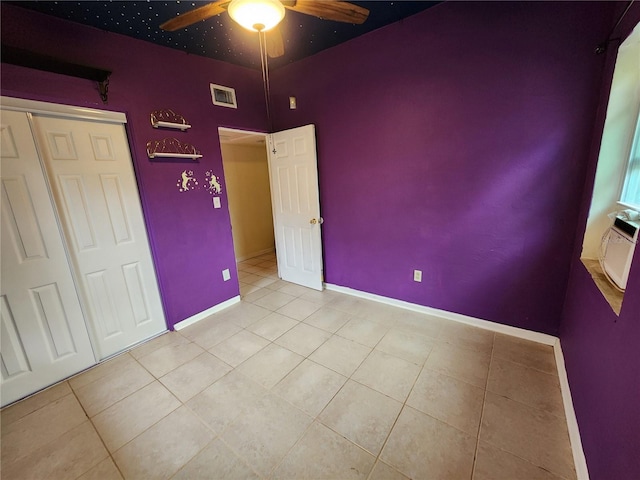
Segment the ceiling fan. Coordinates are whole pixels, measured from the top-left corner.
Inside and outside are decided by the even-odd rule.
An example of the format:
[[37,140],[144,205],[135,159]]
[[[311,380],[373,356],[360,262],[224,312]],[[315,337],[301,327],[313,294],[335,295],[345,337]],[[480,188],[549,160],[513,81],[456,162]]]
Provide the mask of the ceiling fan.
[[166,31],[175,31],[228,11],[229,15],[237,22],[247,29],[265,33],[267,54],[272,58],[281,57],[284,53],[284,44],[281,32],[277,26],[284,16],[285,9],[317,17],[321,19],[362,25],[369,15],[369,10],[346,1],[337,0],[218,0],[187,12],[163,23],[160,28]]

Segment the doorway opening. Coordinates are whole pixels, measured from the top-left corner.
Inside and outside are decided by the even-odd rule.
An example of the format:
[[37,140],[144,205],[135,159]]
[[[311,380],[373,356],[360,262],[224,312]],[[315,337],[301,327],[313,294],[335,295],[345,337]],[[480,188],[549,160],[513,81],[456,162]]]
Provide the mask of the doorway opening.
[[[313,124],[268,134],[223,128],[219,128],[223,163],[225,174],[236,258],[243,263],[275,249],[277,259],[267,258],[278,272],[268,280],[281,280],[319,291],[323,290],[323,270],[321,228],[323,221],[320,211],[315,129]],[[239,155],[236,147],[245,142],[258,145],[255,151],[257,161],[251,163],[244,147]],[[248,249],[243,242],[257,240],[262,235],[268,235],[268,241],[258,246],[252,243]],[[253,178],[258,171],[260,180]]]
[[279,280],[275,250],[275,242],[268,159],[266,143],[266,134],[219,127],[219,133],[223,166],[227,192],[235,256],[237,265],[241,296],[244,297]]

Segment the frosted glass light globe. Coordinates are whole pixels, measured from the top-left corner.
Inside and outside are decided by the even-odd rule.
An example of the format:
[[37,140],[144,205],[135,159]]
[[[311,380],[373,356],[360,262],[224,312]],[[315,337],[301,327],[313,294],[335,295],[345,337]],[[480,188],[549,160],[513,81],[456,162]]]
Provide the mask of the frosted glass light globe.
[[278,25],[285,15],[285,9],[281,2],[277,0],[232,0],[228,7],[228,12],[232,19],[245,28],[252,31],[267,31]]

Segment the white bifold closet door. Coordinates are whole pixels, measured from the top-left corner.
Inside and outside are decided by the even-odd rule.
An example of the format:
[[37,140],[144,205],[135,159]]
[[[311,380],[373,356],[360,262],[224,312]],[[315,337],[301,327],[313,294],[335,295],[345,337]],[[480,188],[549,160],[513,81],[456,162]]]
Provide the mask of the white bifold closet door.
[[57,221],[26,113],[2,110],[0,123],[1,137],[1,188],[0,206],[2,223],[0,227],[1,259],[0,295],[1,311],[1,402],[3,406],[93,365],[95,359]]
[[86,311],[97,357],[101,359],[166,330],[166,326],[150,251],[124,125],[109,123],[34,115],[33,119],[36,133],[66,236],[71,258]]
[[[0,197],[1,222],[0,333],[1,406],[10,403],[89,367],[99,361],[167,330],[146,232],[125,129],[123,123],[11,111],[5,108],[0,113],[1,140]],[[46,104],[38,103],[36,110],[50,110]]]

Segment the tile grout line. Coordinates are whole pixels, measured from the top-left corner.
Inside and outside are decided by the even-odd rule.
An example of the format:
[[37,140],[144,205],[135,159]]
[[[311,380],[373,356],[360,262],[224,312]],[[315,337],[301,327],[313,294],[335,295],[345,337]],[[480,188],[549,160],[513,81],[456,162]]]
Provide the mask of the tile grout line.
[[[125,355],[131,358],[131,360],[138,364],[142,369],[152,377],[152,380],[140,386],[140,387],[121,398],[109,405],[96,412],[93,416],[94,417],[102,413],[114,405],[127,398],[156,381],[158,381],[158,379],[133,357],[127,350],[118,355],[118,357],[124,357]],[[106,377],[112,376],[112,374],[108,374],[101,377],[85,385],[83,385],[78,389],[84,388],[90,385],[100,382],[104,381]],[[85,408],[78,396],[76,395],[79,403],[80,403],[88,418],[91,418]],[[76,393],[76,389],[70,386],[73,391],[75,395]],[[96,365],[96,366],[105,364],[107,362]]]
[[[184,403],[168,388],[157,378],[154,379],[164,388],[168,391],[170,395],[174,397],[179,404],[176,408],[173,409],[143,430],[118,448],[114,453],[114,454],[132,442],[155,426],[182,407],[184,407],[202,424],[209,430],[211,430],[214,434],[214,438],[186,462],[185,462],[183,466],[170,477],[171,478],[207,446],[214,440],[217,438],[215,431],[207,424]],[[121,471],[112,454],[106,446],[105,447],[111,456],[114,463],[120,472],[124,480],[127,480]],[[112,405],[114,405],[131,396],[133,393],[125,397]],[[94,426],[95,429],[102,441],[102,438],[96,427]],[[135,393],[151,384],[148,384],[135,392]]]
[[[319,417],[321,416],[322,412],[324,412],[328,406],[335,398],[339,393],[347,384],[349,380],[351,380],[361,385],[363,385],[356,381],[351,378],[373,351],[374,351],[375,347],[373,348],[366,346],[367,348],[371,348],[371,350],[363,359],[358,365],[355,369],[353,373],[348,377],[332,369],[321,364],[316,362],[309,358],[309,356],[327,342],[334,336],[339,336],[337,337],[344,338],[337,335],[337,330],[326,340],[305,358],[313,363],[336,373],[346,378],[346,380],[340,388],[336,392],[327,402],[321,411],[313,417],[311,417],[312,421],[302,434],[294,444],[280,460],[275,467],[271,470],[270,475],[271,476],[283,462],[287,456],[304,437],[309,429],[310,429],[314,422],[318,422],[319,424],[332,431],[352,444],[356,447],[370,454],[372,454],[356,443],[346,437],[321,421]],[[275,392],[272,393],[291,405],[295,408],[299,410],[308,415],[307,413],[298,407],[282,397]],[[284,376],[274,387],[276,386],[291,374],[302,362],[301,362]],[[377,462],[377,456],[376,456],[371,470],[368,475],[370,475]],[[353,340],[345,339],[351,341]],[[380,339],[378,343],[382,340]],[[271,388],[269,390],[271,393]],[[372,390],[376,391],[375,389]],[[370,387],[364,386],[370,388]]]
[[[280,464],[288,454],[298,443],[304,436],[306,432],[310,427],[315,419],[297,407],[281,397],[276,393],[272,392],[272,388],[265,388],[266,393],[262,394],[261,398],[268,394],[272,394],[288,403],[293,407],[299,410],[304,414],[312,418],[311,422],[300,437],[276,465],[276,466],[272,468],[267,477],[265,477],[255,470],[250,462],[242,455],[238,452],[221,437],[224,433],[242,413],[239,413],[229,425],[222,430],[219,434],[211,427],[195,412],[189,407],[185,404],[183,405],[202,423],[203,423],[216,435],[201,451],[217,439],[218,439],[228,448],[245,464],[257,475],[261,478],[269,478],[273,472],[277,469]],[[239,364],[235,367],[232,366],[232,370],[228,372],[222,377],[214,382],[215,383],[231,373],[238,368],[255,355],[263,350],[272,344],[277,346],[281,348],[285,348],[278,345],[274,343],[274,340],[285,334],[290,330],[296,326],[294,325],[288,330],[281,334],[280,336],[273,340],[270,340],[258,334],[247,329],[247,327],[240,327],[241,331],[245,331],[251,333],[260,337],[264,339],[269,342],[269,343]],[[251,378],[238,371],[238,375],[239,374],[246,378],[253,383],[260,386],[264,388],[264,387]],[[174,476],[188,464],[195,456],[194,456],[179,469],[173,476]],[[290,374],[292,372],[288,372],[276,385]],[[205,390],[211,386],[211,384],[200,392],[198,394]],[[297,364],[291,371],[292,371],[301,364]],[[298,324],[303,322],[299,321],[298,320]],[[276,312],[266,309],[274,313]],[[219,343],[225,342],[224,340]],[[307,357],[303,357],[303,360]]]
[[478,429],[476,437],[476,447],[474,452],[474,456],[471,475],[471,480],[474,477],[476,468],[479,448],[480,439],[480,435],[482,428],[482,424],[484,416],[489,380],[491,373],[491,369],[493,362],[494,357],[495,341],[495,332],[493,338],[491,351],[490,360],[487,372],[487,378],[486,378],[483,396],[482,408],[478,426]]
[[247,459],[234,449],[232,445],[228,444],[222,437],[221,433],[217,438],[239,459],[252,471],[261,479],[267,478],[262,475],[256,471],[252,464]]
[[[317,416],[313,418],[312,422],[302,435],[296,442],[288,451],[282,458],[278,464],[274,468],[271,472],[272,473],[274,472],[286,457],[289,453],[300,441],[304,436],[314,421],[317,421],[324,426],[328,428],[333,431],[334,430],[329,427],[328,427],[318,420],[318,418],[324,409]],[[389,436],[395,425],[394,421],[394,425],[391,429],[389,434],[385,440],[382,447],[375,460],[371,472],[369,473],[369,477],[372,474],[373,470],[377,464],[381,461],[380,456],[388,440]],[[358,382],[352,378],[354,373],[358,370],[362,364],[371,354],[371,353],[380,342],[383,339],[380,339],[373,348],[372,348],[367,345],[364,345],[372,349],[369,353],[356,368],[352,374],[346,379],[351,380],[360,384],[360,382]],[[418,374],[418,375],[414,381],[413,384],[412,388],[406,398],[403,404],[403,406],[398,415],[401,413],[415,385],[420,374]],[[480,420],[480,424],[478,427],[478,433],[476,436],[476,452],[477,452],[479,440],[479,434],[481,426],[481,421],[483,420]],[[486,399],[486,394],[487,390],[486,388],[488,384],[489,372],[487,374],[487,380],[485,380],[485,389],[483,403],[484,404],[484,400]],[[272,341],[269,342],[274,344],[276,340],[287,333],[287,332],[291,330],[292,329],[290,329],[285,332],[284,332],[278,337]],[[327,332],[332,334],[330,335],[333,336],[337,336],[343,338],[345,338],[338,335],[339,328],[336,332]],[[491,360],[490,361],[489,370],[490,370],[492,359],[493,361],[493,353],[494,345],[492,344]],[[300,355],[305,359],[309,359],[309,357],[313,352],[313,351],[308,355]],[[426,367],[426,359],[425,361],[422,365],[421,369],[421,373]],[[327,406],[333,399],[337,393],[345,386],[343,385],[329,402],[327,402]],[[298,321],[298,325],[304,322],[304,320],[309,317],[307,317],[301,321],[297,320],[299,319],[294,319]],[[290,372],[278,382],[278,384],[285,378],[289,376],[291,372]],[[320,304],[320,308],[324,307],[328,307],[328,305],[326,304]],[[366,317],[362,316],[357,316],[353,318],[362,318],[366,319]],[[436,342],[438,342],[441,340],[439,338],[435,338]],[[334,432],[337,434],[344,438],[339,432]],[[355,444],[358,448],[363,449],[359,445]],[[314,351],[321,347],[322,345],[321,343],[321,345],[317,347]],[[291,370],[292,371],[296,369],[299,364]],[[354,443],[347,439],[345,439],[351,443]],[[475,467],[475,457],[474,459],[474,469]],[[483,404],[483,414],[484,412],[484,406]],[[295,297],[300,299],[300,296]],[[295,326],[291,327],[295,329]],[[298,408],[293,405],[292,404],[293,407]],[[430,355],[432,351],[431,349],[430,353]],[[277,395],[274,391],[273,393]],[[495,340],[495,336],[494,334],[494,338]],[[397,419],[396,417],[396,421],[397,423]],[[309,360],[312,361],[313,363],[313,360]],[[377,391],[376,389],[373,390]],[[349,340],[351,339],[346,339]],[[443,342],[446,343],[448,342]],[[287,347],[282,347],[285,348]],[[325,408],[326,410],[326,405]]]
[[[113,455],[120,450],[163,420],[181,407],[179,406],[186,406],[177,398],[173,392],[169,389],[157,378],[150,372],[132,355],[127,351],[123,354],[127,354],[146,371],[152,376],[154,380],[142,386],[138,389],[115,402],[94,415],[94,417],[90,417],[77,397],[78,402],[81,406],[91,424],[114,464],[124,479],[125,477]],[[130,397],[141,390],[154,383],[154,382],[158,382],[161,386],[167,390],[171,396],[173,396],[180,405],[150,425],[142,431],[119,447],[116,451],[112,453],[107,446],[99,431],[95,425],[93,418],[115,405]],[[75,396],[75,390],[72,389]],[[163,348],[162,346],[157,349]],[[101,380],[100,378],[95,381]]]
[[[340,433],[321,422],[319,418],[328,406],[343,389],[350,380],[358,384],[366,387],[387,397],[397,401],[396,399],[374,388],[352,379],[355,374],[370,357],[372,353],[384,338],[389,331],[397,325],[397,321],[393,324],[381,338],[377,342],[373,347],[362,344],[362,345],[371,349],[348,377],[338,372],[339,375],[346,377],[345,383],[341,386],[318,414],[314,416],[308,414],[299,408],[289,402],[289,401],[273,391],[273,388],[278,385],[292,373],[304,360],[308,360],[332,371],[334,370],[323,365],[313,361],[309,357],[323,345],[333,337],[338,337],[342,339],[351,341],[360,344],[359,342],[341,336],[337,333],[348,324],[349,320],[334,332],[327,331],[323,329],[319,329],[331,335],[327,339],[307,355],[301,355],[296,352],[292,352],[300,356],[304,359],[294,367],[272,387],[267,389],[265,394],[272,394],[279,398],[283,399],[286,403],[299,410],[312,419],[311,422],[295,442],[280,459],[270,471],[267,477],[271,477],[291,452],[302,440],[308,432],[314,422],[317,422],[331,431],[335,433],[345,440],[359,449],[370,454],[371,452],[345,437]],[[430,370],[426,365],[430,357],[433,353],[434,348],[439,344],[449,344],[446,340],[441,339],[442,331],[434,338],[413,332],[408,332],[414,335],[419,335],[424,336],[434,342],[426,358],[421,364],[420,369],[413,381],[412,385],[407,394],[391,427],[384,440],[380,449],[374,459],[371,469],[368,474],[367,478],[371,477],[378,463],[384,463],[381,459],[381,455],[388,444],[391,434],[396,426],[400,416],[406,407],[410,407],[407,403],[415,387],[420,376],[426,369]],[[148,427],[131,440],[119,448],[122,448],[151,428],[156,425],[174,412],[179,408],[183,406],[202,424],[209,430],[213,432],[213,438],[202,448],[185,462],[176,472],[172,474],[172,477],[176,475],[188,464],[205,449],[218,439],[226,446],[245,464],[253,471],[255,471],[250,463],[242,456],[238,454],[222,439],[222,433],[219,434],[212,428],[184,402],[176,397],[179,406]],[[496,334],[494,333],[488,369],[485,384],[482,409],[476,437],[476,443],[471,474],[474,475],[476,470],[476,465],[479,448],[480,434],[482,430],[482,422],[485,414],[486,398],[487,400],[489,379],[492,367],[497,360],[502,358],[495,353],[495,342]],[[130,350],[126,350],[125,354],[129,354],[132,359],[140,366],[152,376],[153,380],[149,384],[144,385],[96,414],[94,417],[115,405],[123,401],[147,386],[156,381],[161,385],[168,390],[171,395],[175,398],[175,394],[161,382],[160,377],[157,377],[139,362],[139,359],[130,354]],[[75,390],[68,384],[71,390],[89,422],[100,439],[108,454],[108,456],[114,464],[117,470],[122,474],[111,453],[104,442],[103,438],[98,431],[91,417],[89,417],[84,407],[80,401]],[[270,344],[276,345],[289,351],[291,351],[289,348],[278,345],[275,341],[288,333],[294,328],[302,323],[317,328],[303,321],[312,315],[308,315],[304,320],[293,319],[298,323],[281,334],[273,340],[265,339],[269,343],[257,352],[247,358],[245,361],[249,359],[254,355],[260,352]],[[234,371],[244,363],[243,362],[236,366],[229,365],[231,370],[196,394],[197,395]],[[341,310],[336,310],[348,315],[353,319],[362,319],[369,322],[378,323],[374,320],[371,320],[365,315],[360,314],[355,316]],[[531,367],[527,365],[518,363],[505,358],[504,360],[542,373],[547,373]],[[322,303],[310,302],[320,306],[318,310],[323,308],[327,308],[331,309],[331,306],[326,303]],[[174,371],[194,359],[192,359],[182,364],[177,366],[165,374],[166,375]],[[200,346],[200,345],[184,336],[178,332],[178,335],[185,339],[187,343],[192,343]],[[240,331],[245,331],[257,335],[246,328],[238,324]],[[295,298],[286,304],[301,298],[305,293],[298,295],[291,295]],[[216,358],[219,358],[205,348],[199,355],[207,352]],[[102,377],[89,383],[99,382],[103,380]],[[95,465],[91,467],[87,472],[106,459],[101,460]],[[268,309],[270,314],[278,311]],[[439,421],[449,426],[449,424],[436,418]],[[396,358],[401,358],[391,354],[386,354]],[[249,377],[246,378],[255,383],[255,381]],[[141,358],[145,357],[154,352],[150,352]],[[431,415],[421,412],[430,417],[435,418]],[[227,364],[223,359],[219,360],[225,364]],[[518,402],[509,397],[505,397],[516,402]],[[399,471],[396,467],[392,467],[394,470]],[[452,344],[453,346],[458,347],[458,345]],[[527,462],[536,465],[528,460]],[[273,290],[274,293],[279,290]],[[86,474],[84,471],[81,475]],[[262,289],[267,287],[259,287]],[[456,379],[458,377],[451,377]],[[194,396],[187,401],[191,400]],[[460,380],[465,383],[467,382]],[[443,374],[449,376],[448,374]]]
[[[171,475],[170,479],[175,477],[184,467],[216,440],[221,438],[221,434],[219,434],[193,410],[186,403],[196,396],[194,394],[187,402],[183,402],[173,394],[169,388],[165,386],[170,393],[176,398],[181,405],[167,414],[155,423],[153,424],[155,425],[172,413],[182,407],[184,407],[197,421],[214,434],[213,438],[208,442],[182,465],[178,470]],[[217,380],[203,389],[198,394],[205,390],[215,383],[223,378],[233,371],[232,369]],[[140,434],[140,435],[152,427],[153,425]]]
[[[330,335],[333,336],[337,336],[341,338],[346,340],[353,341],[359,344],[371,349],[371,351],[364,358],[349,377],[346,377],[347,381],[343,385],[334,395],[327,403],[320,413],[315,417],[313,421],[318,421],[322,425],[332,431],[357,447],[370,454],[372,454],[356,443],[352,441],[345,437],[341,433],[336,431],[329,426],[324,424],[319,418],[322,413],[343,388],[349,380],[350,380],[358,384],[371,389],[376,392],[381,394],[393,400],[398,401],[398,400],[376,389],[362,383],[352,378],[355,373],[362,365],[366,360],[373,352],[377,346],[391,329],[398,323],[394,321],[394,323],[373,347],[368,346],[370,345],[365,345],[350,339],[343,337],[341,337],[338,333],[342,327],[335,332]],[[370,476],[373,471],[373,469],[377,463],[381,462],[380,456],[397,421],[399,417],[401,412],[403,411],[407,401],[415,385],[420,374],[426,368],[426,363],[433,350],[433,347],[429,350],[429,354],[422,364],[421,363],[420,371],[414,380],[411,388],[404,401],[400,410],[399,411],[398,415],[395,420],[393,425],[389,431],[389,433],[385,439],[379,453],[375,456],[374,465],[369,473]],[[408,332],[418,335],[422,336],[434,342],[434,347],[437,343],[441,343],[450,344],[445,340],[440,339],[440,333],[434,337],[429,336],[415,333],[416,332]],[[307,359],[314,363],[330,370],[342,376],[344,376],[343,374],[323,365],[316,362],[309,358],[310,355],[304,358]],[[382,324],[373,320],[369,320],[364,316],[356,316],[352,317],[352,319],[356,318],[365,320],[382,325]],[[286,399],[274,392],[274,394],[281,398],[294,407],[298,409],[300,408],[292,404]],[[451,425],[445,422],[442,422],[447,425],[467,435],[468,433],[458,429],[458,428]],[[291,373],[297,366],[278,382],[278,384],[283,380],[288,377]],[[278,465],[283,461],[286,456],[292,450],[293,446],[281,460]],[[398,359],[404,360],[403,358],[390,354],[386,354]],[[423,412],[420,412],[431,417],[441,422],[443,421],[434,417]],[[469,350],[476,351],[472,348],[459,347],[465,350]],[[294,446],[300,441],[302,437],[300,437]],[[324,343],[317,347],[316,350],[320,348]],[[493,349],[493,339],[495,336],[492,339],[492,351]],[[391,467],[398,471],[396,467]],[[304,320],[299,322],[299,323],[303,323]],[[331,338],[332,337],[328,337],[327,341]],[[276,338],[272,343],[275,343]],[[468,385],[476,386],[472,384]],[[346,313],[345,311],[341,313]],[[285,346],[281,348],[286,348]],[[386,353],[385,351],[381,353]],[[468,383],[467,381],[463,383]],[[345,326],[347,322],[346,321]],[[477,435],[476,438],[477,441]]]
[[148,430],[172,413],[179,409],[179,408],[183,407],[191,414],[207,429],[211,431],[215,436],[208,442],[182,465],[178,470],[171,475],[170,479],[174,478],[181,470],[197,456],[216,440],[221,439],[221,434],[219,434],[212,428],[195,412],[185,403],[178,399],[181,404],[180,406],[170,412],[165,416],[153,425],[140,434],[141,435]]
[[107,458],[109,458],[123,479],[125,478],[120,468],[113,457],[112,453],[111,453],[95,425],[92,418],[88,414],[84,406],[79,399],[76,394],[75,390],[69,385],[70,388],[76,400],[82,409],[87,419],[100,441],[108,455],[105,459],[100,460],[99,462],[92,466],[84,472],[77,476],[76,475],[76,479],[80,477],[85,474],[98,465]]
[[[347,378],[348,380],[352,380],[357,383],[363,385],[359,382],[358,382],[352,378],[354,373],[359,369],[362,364],[371,354],[376,347],[380,342],[384,336],[372,347],[370,347],[367,345],[364,346],[371,348],[371,350],[358,366],[356,368],[352,374],[348,377]],[[298,440],[285,455],[272,471],[272,472],[276,470],[281,463],[291,450],[292,449],[295,447],[304,436],[309,427],[308,427],[303,434]],[[419,377],[420,373],[419,373],[413,383],[412,389],[411,389],[404,402],[403,401],[403,406],[400,411],[401,412],[404,407],[405,404],[406,406],[406,401],[407,401],[411,393],[411,392],[415,386],[416,381],[417,383],[417,378]],[[383,446],[378,454],[374,463],[374,468],[380,459],[380,455],[388,439],[388,435],[387,438],[383,444]],[[295,325],[294,326],[290,327],[292,328],[284,332],[278,337],[273,340],[266,339],[271,343],[275,343],[276,340],[284,335],[292,329],[295,328]],[[339,329],[335,332],[327,332],[332,334],[330,335],[333,336],[337,336],[342,338],[346,338],[345,337],[341,337],[338,333],[340,329]],[[296,325],[298,325],[304,322],[305,319],[309,317],[308,316],[301,320],[301,321],[297,319],[293,319],[299,322]],[[300,355],[305,359],[309,359],[309,357],[312,353],[313,355],[313,351],[308,355]],[[362,316],[359,315],[353,318],[361,318],[367,320],[366,316]],[[421,367],[421,373],[424,369],[426,364],[426,359],[425,361]],[[290,372],[278,382],[278,384],[283,380],[289,376],[291,372]],[[486,395],[486,387],[488,380],[488,373],[487,375],[487,379],[485,382],[485,397]],[[433,339],[434,340],[437,342],[441,341],[440,340],[439,335],[438,337]],[[312,422],[313,424],[313,421],[319,421],[317,417],[321,414],[317,414],[319,415],[315,417]],[[327,402],[327,406],[335,397],[335,394],[329,402]],[[321,347],[322,345],[321,343],[321,345],[317,347],[314,351]],[[291,370],[292,371],[296,369],[299,364]],[[492,345],[492,357],[493,355],[493,343]],[[476,436],[476,443],[478,440],[478,436]],[[324,306],[328,306],[323,304],[320,308],[321,308]],[[393,427],[392,427],[389,434],[390,436],[391,430],[393,430]],[[342,390],[342,386],[341,388],[336,394],[341,390]],[[392,327],[393,329],[393,326],[389,328],[389,331]],[[337,432],[336,433],[338,434],[342,436],[342,435]],[[431,355],[433,348],[430,352]],[[295,297],[298,298],[300,298],[300,296]],[[326,340],[328,341],[331,337],[328,337],[330,338]],[[291,405],[296,408],[295,405]],[[375,388],[374,391],[377,391]],[[321,423],[322,422],[319,422],[323,425],[325,425]],[[344,326],[340,328],[344,328]],[[325,410],[323,408],[323,410],[321,412]],[[395,423],[394,421],[394,425],[395,427]],[[431,337],[427,337],[430,338],[431,340]],[[357,446],[360,448],[362,447]],[[245,329],[246,331],[246,326]],[[495,334],[494,337],[495,339]],[[351,339],[346,339],[349,340]],[[287,347],[282,347],[285,348]],[[312,361],[314,360],[309,360]],[[345,384],[346,386],[346,381]],[[396,420],[397,422],[397,417]],[[373,468],[372,471],[370,473],[373,471]],[[282,308],[281,306],[280,308]],[[343,313],[345,313],[344,311]],[[348,313],[347,311],[346,313]],[[251,333],[253,333],[252,331]],[[356,343],[358,343],[357,341]],[[447,343],[446,341],[445,343]],[[289,350],[288,348],[287,350]],[[295,351],[294,353],[296,353]],[[381,391],[380,393],[382,393]],[[392,398],[391,396],[390,398]],[[288,401],[287,403],[289,403]],[[345,324],[346,326],[346,323]],[[395,326],[395,323],[394,324]],[[388,331],[387,332],[388,334]],[[385,334],[386,336],[386,333]],[[344,388],[344,385],[343,386]],[[286,402],[286,399],[285,400]],[[326,409],[326,406],[325,407]],[[399,417],[399,414],[398,415]],[[479,433],[478,434],[479,436]]]
[[[381,456],[385,448],[401,414],[408,405],[407,404],[408,399],[409,399],[422,372],[426,368],[426,364],[430,356],[433,351],[434,344],[429,351],[427,356],[421,366],[420,370],[416,376],[410,389],[386,437],[376,457],[374,464],[374,466],[366,479],[370,479],[377,464],[382,461]],[[392,468],[397,471],[406,476],[405,473],[400,470],[395,466],[391,465]]]
[[[87,420],[89,420],[84,408],[75,395],[75,393],[69,384],[71,392],[53,400],[34,410],[16,420],[12,421],[9,425],[10,427],[22,421],[31,415],[42,410],[50,405],[61,401],[72,394],[73,394],[85,415],[86,419],[79,424],[61,433],[58,437],[51,440],[32,451],[16,458],[4,459],[0,464],[8,462],[10,466],[25,459],[39,450],[50,445],[60,437],[63,436],[81,425]],[[40,392],[37,392],[2,408],[4,409],[12,406],[22,401],[37,395]],[[54,385],[58,385],[67,381],[68,380],[63,380]],[[1,420],[0,422],[0,428],[1,426]]]
[[[486,399],[487,394],[491,393],[523,406],[530,408],[536,411],[549,414],[566,423],[566,419],[554,415],[541,409],[505,395],[500,394],[493,392],[488,389],[489,379],[494,358],[501,360],[510,360],[500,357],[499,355],[495,356],[494,355],[493,349],[486,383],[485,394],[483,401],[483,405],[478,434],[478,442],[476,448],[476,457],[474,460],[474,474],[475,472],[475,461],[477,458],[477,452],[479,448],[480,434],[482,426],[482,419],[484,415]],[[560,474],[535,463],[531,459],[524,458],[520,455],[488,442],[492,447],[515,457],[522,461],[548,472],[560,478],[565,479],[565,477]],[[510,362],[518,365],[527,367],[516,362]],[[541,373],[546,373],[541,371],[531,368]]]
[[[312,417],[305,412],[299,409],[299,410],[312,419],[308,426],[306,427],[304,431],[300,436],[276,464],[269,472],[269,474],[264,478],[270,479],[292,450],[300,443],[316,420],[316,418]],[[274,392],[273,394],[277,396]]]
[[556,369],[556,373],[550,373],[535,367],[506,357],[499,354],[497,354],[495,358],[512,363],[519,366],[533,370],[537,372],[557,378],[559,378]]

